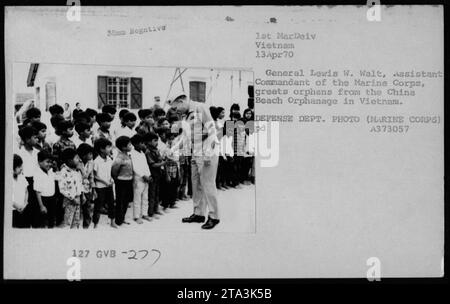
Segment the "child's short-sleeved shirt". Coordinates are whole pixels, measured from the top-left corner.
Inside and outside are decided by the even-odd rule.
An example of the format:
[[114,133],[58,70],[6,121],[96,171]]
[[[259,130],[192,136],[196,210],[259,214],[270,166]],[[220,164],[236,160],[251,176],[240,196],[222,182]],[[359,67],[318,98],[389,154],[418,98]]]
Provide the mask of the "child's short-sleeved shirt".
[[56,157],[57,161],[58,167],[61,167],[62,163],[61,159],[61,155],[62,151],[63,151],[70,148],[76,150],[76,147],[72,140],[66,138],[60,137],[60,138],[53,146],[53,155]]
[[139,178],[145,176],[149,176],[151,175],[146,158],[145,154],[144,152],[140,152],[134,149],[130,152],[131,160],[132,158],[134,177],[135,177]]
[[14,205],[18,208],[22,209],[26,207],[28,203],[25,199],[27,191],[28,183],[23,174],[21,174],[15,179],[13,178],[12,186],[13,188],[13,208],[15,209]]
[[61,152],[65,150],[66,149],[70,148],[75,150],[76,148],[75,144],[74,143],[71,139],[68,139],[60,137],[60,138],[53,146],[53,151],[55,155],[59,156]]
[[127,153],[119,152],[113,162],[112,166],[112,170],[113,174],[115,174],[114,178],[116,178],[119,180],[132,180],[133,178],[133,165],[131,157]]
[[84,164],[84,171],[82,176],[83,180],[83,193],[90,193],[95,185],[94,176],[94,162],[95,161],[91,160]]
[[45,172],[40,168],[38,168],[35,172],[34,176],[33,177],[33,188],[35,191],[40,192],[42,196],[46,197],[50,197],[54,196],[55,192],[55,174],[54,174],[52,169],[50,169],[47,173]]
[[148,165],[149,165],[150,171],[152,176],[156,178],[160,177],[162,173],[162,169],[159,167],[153,167],[153,164],[158,163],[162,161],[162,158],[157,148],[150,148],[145,153]]
[[83,187],[82,182],[82,178],[81,174],[78,170],[70,168],[65,164],[63,164],[60,172],[58,182],[59,180],[59,190],[62,195],[72,201],[76,197],[81,195]]
[[113,163],[112,159],[108,156],[104,159],[100,156],[97,156],[94,161],[94,173],[95,187],[98,188],[105,188],[110,186],[100,181],[95,177],[98,177],[102,179],[102,180],[109,181],[111,180],[111,173],[112,163]]
[[22,146],[18,151],[18,155],[22,158],[23,164],[23,173],[25,177],[32,177],[37,169],[39,169],[39,167],[37,159],[38,150],[34,148],[33,149],[32,151],[28,151]]

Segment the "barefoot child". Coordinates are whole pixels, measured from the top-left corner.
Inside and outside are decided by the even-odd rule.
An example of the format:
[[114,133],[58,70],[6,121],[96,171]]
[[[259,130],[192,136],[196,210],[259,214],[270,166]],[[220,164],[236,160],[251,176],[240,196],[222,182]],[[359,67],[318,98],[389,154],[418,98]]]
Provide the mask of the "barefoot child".
[[83,222],[83,228],[88,229],[92,220],[93,210],[93,203],[96,197],[95,196],[94,185],[95,187],[94,173],[93,148],[89,144],[83,143],[78,147],[77,152],[81,160],[80,165],[82,173],[83,183],[83,188],[82,192],[84,197],[84,202],[81,207]]
[[113,162],[111,170],[111,175],[114,180],[116,197],[116,208],[115,221],[117,225],[130,224],[125,219],[125,217],[129,203],[133,201],[133,167],[132,160],[129,154],[132,149],[130,138],[126,136],[119,136],[116,141],[116,146],[118,150],[118,153]]
[[81,204],[83,203],[81,198],[82,190],[82,176],[78,168],[80,161],[76,151],[70,147],[62,151],[61,156],[63,163],[58,179],[60,192],[63,197],[64,219],[63,226],[68,226],[71,228],[80,228],[81,216]]
[[114,204],[113,181],[111,176],[112,160],[110,156],[112,149],[112,144],[108,139],[100,138],[94,142],[94,149],[98,154],[94,161],[94,171],[95,191],[97,195],[97,199],[94,204],[94,213],[93,217],[94,227],[96,229],[100,218],[100,213],[101,207],[106,205],[111,227],[116,228],[118,227],[114,222]]
[[135,221],[139,224],[143,223],[142,219],[149,221],[151,221],[151,217],[146,214],[144,214],[144,210],[147,210],[148,206],[148,186],[151,179],[151,174],[147,162],[145,154],[146,147],[142,135],[136,134],[131,138],[131,142],[135,149],[130,152],[133,165],[133,171],[134,175],[133,182],[133,216]]
[[39,169],[36,170],[33,179],[34,179],[34,183],[33,187],[36,194],[37,201],[42,214],[40,226],[44,227],[46,224],[48,228],[54,228],[56,225],[56,207],[55,184],[55,175],[52,169],[53,163],[53,158],[51,154],[45,151],[40,151],[38,154],[38,159]]
[[146,154],[145,152],[147,162],[149,166],[152,178],[152,180],[149,186],[149,203],[147,215],[156,219],[162,214],[159,210],[160,192],[160,186],[163,170],[162,168],[165,164],[158,150],[158,137],[159,136],[152,132],[148,133],[144,136],[144,141],[146,145],[147,149]]

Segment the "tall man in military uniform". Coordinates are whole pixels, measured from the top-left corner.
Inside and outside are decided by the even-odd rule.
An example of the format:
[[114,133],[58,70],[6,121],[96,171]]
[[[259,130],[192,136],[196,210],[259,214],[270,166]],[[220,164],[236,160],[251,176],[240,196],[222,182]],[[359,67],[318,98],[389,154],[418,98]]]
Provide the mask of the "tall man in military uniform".
[[189,100],[186,95],[182,94],[172,99],[171,106],[176,109],[180,116],[185,115],[186,119],[182,134],[192,141],[192,152],[191,173],[193,197],[193,214],[189,217],[183,218],[181,222],[188,223],[201,223],[205,222],[206,208],[208,208],[208,220],[202,226],[203,229],[213,229],[219,222],[217,191],[215,182],[218,163],[218,144],[215,125],[210,113],[209,108],[202,103]]

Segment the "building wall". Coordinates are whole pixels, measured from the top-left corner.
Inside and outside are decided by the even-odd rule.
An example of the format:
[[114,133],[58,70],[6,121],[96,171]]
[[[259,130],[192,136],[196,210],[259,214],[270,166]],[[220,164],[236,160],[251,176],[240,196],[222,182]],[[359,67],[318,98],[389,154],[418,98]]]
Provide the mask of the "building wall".
[[[74,108],[76,103],[80,102],[83,108],[92,108],[97,109],[98,104],[97,95],[97,76],[141,77],[143,81],[143,108],[152,107],[154,96],[160,96],[162,101],[166,100],[174,73],[176,68],[123,67],[117,66],[72,65],[40,64],[35,81],[35,88],[40,87],[39,106],[44,111],[46,107],[46,91],[45,86],[47,82],[56,82],[56,103],[63,105],[66,101]],[[182,76],[186,95],[189,95],[189,81],[206,81],[206,88],[207,104],[224,107],[228,111],[232,103],[239,103],[242,109],[247,108],[248,86],[253,84],[253,72],[248,71],[199,69],[188,68]],[[179,78],[172,87],[169,98],[177,92],[183,92]]]

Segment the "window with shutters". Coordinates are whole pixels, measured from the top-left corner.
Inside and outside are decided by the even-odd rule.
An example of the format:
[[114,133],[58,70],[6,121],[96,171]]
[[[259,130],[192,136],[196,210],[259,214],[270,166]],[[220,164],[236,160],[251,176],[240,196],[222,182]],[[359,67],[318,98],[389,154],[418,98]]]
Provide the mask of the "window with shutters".
[[206,82],[196,81],[191,81],[189,82],[190,92],[190,98],[191,100],[204,103],[206,99]]
[[113,77],[107,76],[98,76],[98,107],[100,108],[105,105],[112,105],[118,108],[125,108],[138,109],[142,108],[142,78]]
[[107,99],[106,101],[108,105],[112,105],[119,108],[129,108],[129,78],[115,77],[107,77]]

